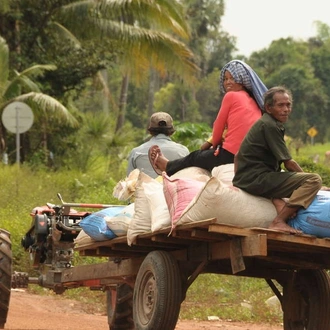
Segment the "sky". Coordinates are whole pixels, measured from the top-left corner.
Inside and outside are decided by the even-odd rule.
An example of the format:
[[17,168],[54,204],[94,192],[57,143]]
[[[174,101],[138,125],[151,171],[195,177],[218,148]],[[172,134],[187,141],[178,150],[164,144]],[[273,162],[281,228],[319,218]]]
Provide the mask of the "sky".
[[268,48],[272,41],[282,38],[292,37],[299,40],[307,41],[308,38],[316,35],[317,31],[314,22],[320,21],[330,26],[330,0],[233,0],[225,0],[225,14],[222,18],[222,28],[232,36],[237,37],[236,45],[238,49],[237,54],[242,54],[249,57],[253,51],[259,51],[264,48]]

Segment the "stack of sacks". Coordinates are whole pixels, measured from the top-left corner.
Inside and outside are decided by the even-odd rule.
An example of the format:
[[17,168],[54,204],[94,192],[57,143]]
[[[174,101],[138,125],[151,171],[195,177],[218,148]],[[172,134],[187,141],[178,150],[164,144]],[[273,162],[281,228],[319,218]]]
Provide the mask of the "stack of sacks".
[[179,171],[171,176],[170,178],[173,179],[190,179],[203,182],[207,182],[210,178],[211,177],[211,173],[208,171],[199,167],[190,167]]
[[74,241],[75,246],[82,246],[91,244],[95,242],[97,242],[89,236],[84,230],[81,230],[78,235]]
[[166,204],[163,192],[163,185],[143,172],[140,172],[136,185],[135,194],[135,201],[134,214],[129,226],[127,234],[127,242],[129,246],[135,243],[137,235],[157,230],[170,225],[170,219],[169,212]]
[[119,181],[115,187],[114,186],[113,195],[114,197],[121,201],[128,201],[134,195],[136,187],[136,185],[140,171],[137,168],[130,173],[128,177],[124,180]]
[[[164,184],[161,180],[152,178],[140,171],[135,187],[134,202],[135,205],[134,214],[127,233],[127,241],[129,246],[135,243],[137,235],[150,232],[154,232],[167,227],[171,226],[171,216],[175,207],[175,206],[172,202],[170,210],[166,201],[164,192],[167,190]],[[202,169],[196,167],[192,167],[180,171],[176,173],[173,180],[176,180],[175,177],[188,178],[195,178],[199,185],[199,187],[209,179],[210,173]],[[191,201],[195,195],[192,195],[189,201]],[[178,214],[178,210],[174,213]]]
[[227,165],[223,165],[216,167],[214,167],[211,173],[212,175],[212,177],[216,177],[222,184],[228,186],[233,186],[232,181],[234,177],[234,164],[225,164]]
[[326,237],[330,237],[330,191],[319,191],[313,201],[307,209],[299,209],[296,216],[288,222],[290,226],[303,232],[307,234],[316,236],[322,238]]
[[[298,210],[296,216],[288,221],[289,225],[294,228],[300,230],[304,233],[322,238],[330,237],[330,191],[320,190],[309,207],[306,209],[302,208]],[[216,167],[212,171],[212,176],[218,178],[222,185],[232,186],[232,180],[234,176],[234,164],[229,164]],[[261,222],[262,227],[267,227],[268,221],[264,223]],[[187,221],[188,214],[186,215],[182,221]],[[250,221],[249,226],[254,225]],[[219,221],[223,220],[219,217]],[[259,212],[259,205],[258,210]]]
[[172,228],[173,230],[177,221],[186,207],[201,190],[204,186],[205,182],[192,179],[188,178],[178,178],[168,177],[163,171],[163,191],[170,215]]
[[217,218],[217,223],[232,225],[246,228],[253,227],[259,227],[268,228],[270,224],[277,214],[276,210],[272,202],[268,199],[251,195],[231,185],[227,185],[223,183],[215,177],[212,177],[183,211],[176,223],[178,225],[211,218]]
[[237,188],[232,186],[232,180],[234,176],[234,164],[229,164],[216,167],[212,170],[212,176],[207,182],[202,185],[195,181],[177,178],[173,181],[173,175],[170,179],[164,175],[164,191],[166,199],[172,218],[172,230],[176,225],[213,218],[217,218],[217,222],[246,228],[253,227],[259,227],[268,228],[270,224],[276,215],[276,210],[272,202],[268,199],[251,195]]
[[126,235],[128,228],[129,223],[131,220],[133,214],[134,206],[130,205],[126,206],[122,205],[120,206],[116,206],[103,209],[97,212],[91,214],[81,220],[79,224],[83,231],[88,235],[95,241],[102,241],[112,239],[116,237]]

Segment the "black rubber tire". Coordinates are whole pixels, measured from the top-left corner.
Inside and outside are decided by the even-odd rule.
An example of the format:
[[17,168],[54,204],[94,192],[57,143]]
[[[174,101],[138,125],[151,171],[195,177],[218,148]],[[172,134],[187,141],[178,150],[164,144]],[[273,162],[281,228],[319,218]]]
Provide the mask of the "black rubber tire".
[[12,264],[12,257],[11,246],[10,233],[0,228],[0,329],[4,329],[5,323],[6,323],[9,306],[11,290]]
[[106,291],[107,297],[107,312],[109,328],[111,330],[134,330],[133,313],[132,309],[133,301],[133,288],[126,284],[118,284],[115,291],[110,289]]
[[292,288],[284,286],[283,289],[283,310],[284,330],[330,330],[330,280],[326,271],[322,270],[300,270],[295,275]]
[[133,303],[133,317],[136,329],[137,330],[174,330],[178,320],[182,298],[182,282],[178,265],[176,260],[170,253],[163,251],[154,251],[149,253],[142,263],[138,272],[134,288]]

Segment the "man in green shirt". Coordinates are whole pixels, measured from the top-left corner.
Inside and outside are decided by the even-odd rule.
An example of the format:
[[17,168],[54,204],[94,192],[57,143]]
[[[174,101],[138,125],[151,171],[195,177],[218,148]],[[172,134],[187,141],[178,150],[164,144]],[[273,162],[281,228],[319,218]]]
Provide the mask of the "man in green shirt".
[[[299,233],[299,231],[289,226],[286,222],[302,207],[306,209],[311,203],[322,185],[322,179],[317,173],[304,173],[302,169],[299,165],[291,156],[284,139],[285,128],[283,124],[287,121],[292,109],[292,93],[281,85],[270,89],[265,93],[264,100],[265,113],[252,127],[246,136],[242,143],[239,151],[235,157],[235,175],[233,181],[233,185],[251,194],[260,196],[272,199],[277,210],[278,214],[272,222],[270,228],[285,232],[293,233]],[[282,163],[287,171],[282,171],[281,166]],[[288,198],[287,202],[283,202],[282,198]]]

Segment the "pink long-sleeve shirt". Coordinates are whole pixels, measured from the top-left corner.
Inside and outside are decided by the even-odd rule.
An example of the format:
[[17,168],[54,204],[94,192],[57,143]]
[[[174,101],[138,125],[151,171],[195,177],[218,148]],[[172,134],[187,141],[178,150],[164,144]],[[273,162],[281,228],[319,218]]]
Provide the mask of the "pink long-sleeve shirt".
[[221,143],[224,130],[227,129],[224,143],[223,141],[222,147],[233,154],[237,153],[246,134],[254,123],[262,116],[262,112],[255,101],[247,92],[242,90],[243,91],[231,91],[226,93],[224,97],[216,119],[213,125],[212,141],[214,149]]

